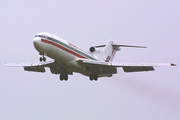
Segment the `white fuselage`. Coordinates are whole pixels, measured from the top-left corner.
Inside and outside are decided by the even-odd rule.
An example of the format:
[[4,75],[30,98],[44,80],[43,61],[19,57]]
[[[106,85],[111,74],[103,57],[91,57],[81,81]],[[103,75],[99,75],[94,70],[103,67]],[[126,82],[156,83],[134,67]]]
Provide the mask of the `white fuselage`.
[[47,33],[39,33],[39,34],[35,36],[34,41],[34,45],[37,51],[38,51],[41,53],[45,53],[45,55],[55,60],[65,67],[68,67],[74,71],[88,76],[91,73],[87,73],[89,72],[84,69],[87,69],[77,63],[76,59],[79,58],[95,60],[97,60],[96,56],[91,55],[93,54],[88,53],[76,46],[54,35]]

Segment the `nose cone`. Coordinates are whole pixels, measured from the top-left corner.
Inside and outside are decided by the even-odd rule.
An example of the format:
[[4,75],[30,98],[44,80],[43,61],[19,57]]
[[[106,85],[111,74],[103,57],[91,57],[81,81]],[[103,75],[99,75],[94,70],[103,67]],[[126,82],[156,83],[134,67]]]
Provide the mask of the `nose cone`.
[[34,47],[35,47],[38,52],[40,49],[41,39],[39,37],[35,37],[33,40]]

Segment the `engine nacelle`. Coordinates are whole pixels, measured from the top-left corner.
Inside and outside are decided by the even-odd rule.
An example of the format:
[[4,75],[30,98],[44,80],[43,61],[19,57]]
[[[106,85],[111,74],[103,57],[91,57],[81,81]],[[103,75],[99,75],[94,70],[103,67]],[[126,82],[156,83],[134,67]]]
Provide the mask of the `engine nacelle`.
[[89,51],[90,49],[90,52],[94,52],[96,50],[95,47],[90,47]]
[[102,51],[95,47],[90,47],[89,51],[91,52],[91,53],[96,59],[103,60],[104,57]]

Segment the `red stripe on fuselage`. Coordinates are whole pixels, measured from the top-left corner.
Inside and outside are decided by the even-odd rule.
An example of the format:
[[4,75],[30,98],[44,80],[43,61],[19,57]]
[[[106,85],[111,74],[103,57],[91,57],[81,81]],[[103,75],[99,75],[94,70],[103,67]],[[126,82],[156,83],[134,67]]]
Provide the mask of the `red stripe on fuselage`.
[[113,47],[113,49],[112,54],[113,54],[116,48],[117,47]]
[[87,58],[69,49],[61,45],[51,41],[43,39],[41,39],[41,42],[47,43],[57,47],[69,53],[73,54],[73,55],[78,57],[81,58],[87,59]]

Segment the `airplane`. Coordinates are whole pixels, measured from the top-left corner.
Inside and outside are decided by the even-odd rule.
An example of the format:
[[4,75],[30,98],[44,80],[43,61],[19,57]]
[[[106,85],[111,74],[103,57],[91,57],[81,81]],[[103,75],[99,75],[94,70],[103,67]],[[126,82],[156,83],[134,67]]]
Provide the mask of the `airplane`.
[[[176,66],[175,64],[169,63],[122,63],[112,62],[116,52],[122,50],[119,48],[124,47],[145,48],[147,48],[145,46],[141,46],[121,45],[117,44],[111,40],[108,41],[107,44],[90,47],[89,52],[87,52],[73,44],[54,35],[50,33],[47,33],[43,32],[36,35],[35,36],[33,40],[34,46],[41,56],[39,59],[41,61],[38,63],[29,63],[25,64],[21,63],[20,64],[10,63],[5,63],[5,66],[9,66],[24,67],[25,72],[26,71],[41,72],[45,72],[45,67],[51,68],[50,69],[51,73],[54,74],[60,74],[59,78],[62,82],[63,80],[67,81],[68,79],[68,75],[73,75],[73,72],[79,73],[83,75],[88,76],[91,81],[93,80],[97,81],[99,77],[111,77],[114,75],[112,74],[117,74],[117,68],[120,67],[125,71],[123,72],[132,72],[151,71],[155,71],[154,67],[163,66]],[[46,63],[46,57],[44,56],[48,56],[54,60],[48,61]]]

